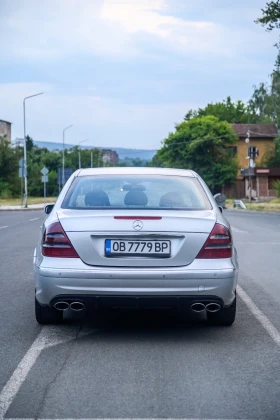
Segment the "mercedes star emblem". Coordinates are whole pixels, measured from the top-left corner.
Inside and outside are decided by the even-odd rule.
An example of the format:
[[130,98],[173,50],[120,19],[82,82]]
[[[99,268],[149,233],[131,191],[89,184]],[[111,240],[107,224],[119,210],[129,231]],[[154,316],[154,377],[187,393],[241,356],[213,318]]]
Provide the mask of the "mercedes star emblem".
[[143,222],[139,220],[135,220],[133,223],[133,225],[132,225],[135,231],[136,230],[138,231],[142,230],[143,226]]

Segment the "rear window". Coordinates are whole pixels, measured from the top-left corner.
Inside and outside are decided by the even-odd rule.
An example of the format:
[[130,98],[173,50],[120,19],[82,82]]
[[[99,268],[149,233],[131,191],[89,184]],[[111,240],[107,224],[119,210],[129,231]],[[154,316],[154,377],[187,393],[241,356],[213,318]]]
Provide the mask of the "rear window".
[[62,204],[62,208],[82,210],[91,209],[161,209],[166,210],[170,209],[183,210],[207,210],[212,208],[207,196],[198,180],[194,178],[173,176],[133,175],[113,175],[103,176],[97,176],[78,177],[75,179],[67,193]]

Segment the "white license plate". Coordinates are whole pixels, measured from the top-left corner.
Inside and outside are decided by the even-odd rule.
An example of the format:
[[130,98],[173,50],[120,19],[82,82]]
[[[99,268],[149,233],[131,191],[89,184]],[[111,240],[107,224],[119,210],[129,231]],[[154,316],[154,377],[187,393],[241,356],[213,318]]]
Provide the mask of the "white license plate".
[[133,256],[137,255],[142,256],[165,257],[169,257],[171,253],[171,242],[168,240],[123,240],[105,239],[105,254],[107,257],[120,255],[125,256]]

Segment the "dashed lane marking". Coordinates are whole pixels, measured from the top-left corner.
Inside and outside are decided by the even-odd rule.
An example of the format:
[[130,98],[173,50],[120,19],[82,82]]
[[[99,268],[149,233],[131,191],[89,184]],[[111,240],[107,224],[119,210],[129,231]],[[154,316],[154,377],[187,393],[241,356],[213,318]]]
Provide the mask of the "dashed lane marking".
[[252,300],[239,284],[237,288],[237,290],[238,294],[242,300],[251,312],[260,323],[275,343],[279,346],[280,346],[280,334],[279,332],[270,321],[267,317]]
[[72,328],[52,326],[44,326],[35,340],[23,358],[20,362],[2,390],[0,394],[0,420],[4,419],[4,417],[10,406],[19,389],[24,382],[26,378],[39,356],[42,350],[74,339],[91,333],[95,330],[91,330],[83,329],[79,334],[79,327]]
[[0,226],[0,229],[4,229],[9,227],[7,225],[5,226]]
[[29,220],[30,222],[34,221],[39,220],[39,217],[35,218],[33,218]]

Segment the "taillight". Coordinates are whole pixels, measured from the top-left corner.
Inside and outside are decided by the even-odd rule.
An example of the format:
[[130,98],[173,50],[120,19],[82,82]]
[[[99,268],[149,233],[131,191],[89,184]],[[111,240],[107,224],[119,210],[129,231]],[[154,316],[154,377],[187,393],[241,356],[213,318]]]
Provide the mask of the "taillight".
[[196,258],[201,259],[209,259],[228,258],[232,257],[232,241],[230,231],[223,225],[216,223],[207,240],[199,253]]
[[55,222],[47,227],[44,233],[42,243],[42,255],[47,257],[70,258],[79,258],[79,257],[62,227],[60,222]]

